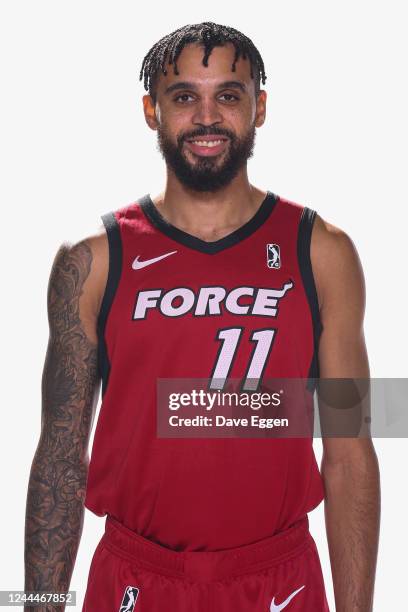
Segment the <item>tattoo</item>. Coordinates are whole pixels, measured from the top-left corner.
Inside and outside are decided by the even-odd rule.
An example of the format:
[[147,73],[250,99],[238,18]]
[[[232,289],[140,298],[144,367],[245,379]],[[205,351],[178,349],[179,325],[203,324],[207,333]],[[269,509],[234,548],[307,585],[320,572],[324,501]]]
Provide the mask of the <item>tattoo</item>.
[[[87,449],[93,414],[99,391],[97,361],[97,345],[89,339],[81,325],[79,303],[84,284],[90,272],[92,261],[92,252],[88,242],[82,241],[73,246],[64,244],[60,247],[51,270],[47,300],[50,333],[42,378],[42,410],[41,435],[31,469],[28,489],[25,532],[25,591],[64,592],[68,590],[82,531],[88,459]],[[63,610],[64,606],[47,606],[40,607],[42,612]],[[41,611],[38,607],[26,607],[26,611]]]

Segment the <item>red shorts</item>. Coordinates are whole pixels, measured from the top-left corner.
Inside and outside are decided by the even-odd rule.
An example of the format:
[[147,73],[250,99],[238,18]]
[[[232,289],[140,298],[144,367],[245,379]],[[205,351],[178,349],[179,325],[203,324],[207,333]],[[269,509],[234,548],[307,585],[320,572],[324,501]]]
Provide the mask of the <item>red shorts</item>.
[[286,531],[253,544],[217,552],[177,552],[147,540],[107,516],[105,531],[93,555],[82,612],[278,612],[284,609],[288,612],[328,612],[328,608],[322,572],[316,545],[309,531],[307,516]]

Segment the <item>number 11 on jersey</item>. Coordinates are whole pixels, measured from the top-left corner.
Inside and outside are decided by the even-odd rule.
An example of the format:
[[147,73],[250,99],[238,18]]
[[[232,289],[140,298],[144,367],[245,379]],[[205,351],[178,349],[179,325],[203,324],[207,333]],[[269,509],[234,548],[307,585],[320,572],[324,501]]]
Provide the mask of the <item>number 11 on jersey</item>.
[[[233,364],[244,328],[240,327],[233,327],[218,330],[216,337],[221,343],[213,370],[209,387],[212,390],[221,390],[223,389]],[[276,329],[267,328],[256,330],[251,333],[250,340],[255,344],[249,360],[242,387],[242,391],[256,391],[259,385],[270,354]]]

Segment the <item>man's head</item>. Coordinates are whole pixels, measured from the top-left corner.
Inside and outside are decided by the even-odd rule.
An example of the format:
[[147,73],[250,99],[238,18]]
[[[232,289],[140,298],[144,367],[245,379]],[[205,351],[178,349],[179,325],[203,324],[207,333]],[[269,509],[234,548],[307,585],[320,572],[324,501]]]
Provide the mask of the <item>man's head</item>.
[[265,83],[266,79],[262,58],[250,39],[234,29],[209,22],[185,26],[166,36],[153,46],[144,59],[140,75],[149,94],[143,97],[145,117],[149,126],[158,132],[158,144],[165,161],[183,185],[197,191],[215,191],[230,183],[253,153],[255,129],[263,124],[265,117],[266,92],[260,89],[260,82]]

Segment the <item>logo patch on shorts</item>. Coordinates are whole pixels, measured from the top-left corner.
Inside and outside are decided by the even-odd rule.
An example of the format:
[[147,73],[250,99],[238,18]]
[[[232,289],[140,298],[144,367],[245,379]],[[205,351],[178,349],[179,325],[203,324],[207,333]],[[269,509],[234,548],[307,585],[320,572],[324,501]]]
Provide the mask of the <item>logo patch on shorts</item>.
[[135,608],[136,603],[139,592],[139,588],[131,586],[127,586],[125,589],[122,601],[119,612],[132,612]]

